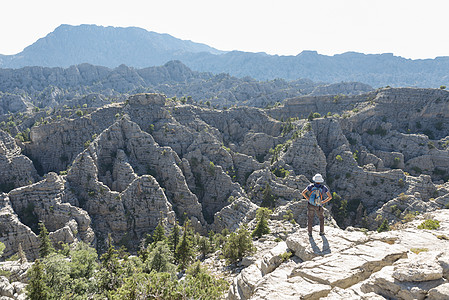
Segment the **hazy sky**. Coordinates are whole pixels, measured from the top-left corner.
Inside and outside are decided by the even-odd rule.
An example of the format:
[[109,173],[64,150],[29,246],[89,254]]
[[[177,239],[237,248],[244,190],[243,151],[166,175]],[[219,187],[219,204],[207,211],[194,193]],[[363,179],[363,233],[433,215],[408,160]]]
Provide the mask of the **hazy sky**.
[[449,0],[443,0],[307,0],[256,0],[156,0],[107,0],[2,0],[0,6],[0,54],[14,54],[51,32],[61,24],[77,25],[82,24],[92,24],[123,27],[134,26],[161,33],[167,33],[178,38],[206,44],[221,50],[236,50],[284,55],[295,55],[304,50],[315,50],[322,54],[331,55],[351,51],[367,53],[391,53],[408,58],[433,58],[437,56],[449,56]]

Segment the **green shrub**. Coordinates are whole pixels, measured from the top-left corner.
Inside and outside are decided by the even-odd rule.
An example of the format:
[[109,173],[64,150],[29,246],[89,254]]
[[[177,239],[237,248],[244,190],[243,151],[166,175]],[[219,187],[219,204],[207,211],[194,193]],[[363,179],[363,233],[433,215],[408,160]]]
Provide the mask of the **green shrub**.
[[285,211],[287,212],[283,215],[283,220],[288,221],[293,224],[297,223],[296,222],[294,218],[294,216],[292,210],[288,209],[290,210]]
[[403,222],[407,222],[405,223],[413,221],[416,218],[417,214],[417,213],[410,212],[406,214],[403,219]]
[[227,239],[223,248],[223,254],[226,259],[229,263],[233,263],[254,252],[255,248],[252,241],[250,233],[247,229],[246,225],[242,225],[236,233],[230,233]]
[[252,237],[256,237],[260,238],[262,235],[270,233],[270,230],[268,226],[268,222],[267,220],[272,212],[269,208],[262,207],[257,210],[256,215],[256,219],[258,222],[256,226],[256,227],[252,233]]
[[288,177],[290,173],[290,171],[286,170],[282,167],[280,167],[275,169],[271,172],[276,176],[282,178]]
[[287,261],[292,255],[293,257],[293,253],[288,251],[285,252],[280,255],[280,258],[282,262]]
[[417,228],[420,229],[436,230],[437,229],[440,227],[440,222],[437,220],[431,219],[427,219],[419,225],[418,226]]
[[337,155],[335,158],[337,161],[342,162],[343,160],[344,159],[340,156],[342,155]]
[[393,162],[392,167],[394,168],[398,168],[400,163],[400,157],[395,157],[393,160]]
[[382,232],[389,231],[390,229],[390,225],[389,227],[388,220],[386,219],[384,219],[380,226],[377,228],[377,232]]
[[418,254],[422,252],[427,252],[430,250],[427,248],[411,248],[410,251],[416,254]]
[[208,170],[208,172],[212,177],[215,173],[215,165],[211,160],[209,163]]

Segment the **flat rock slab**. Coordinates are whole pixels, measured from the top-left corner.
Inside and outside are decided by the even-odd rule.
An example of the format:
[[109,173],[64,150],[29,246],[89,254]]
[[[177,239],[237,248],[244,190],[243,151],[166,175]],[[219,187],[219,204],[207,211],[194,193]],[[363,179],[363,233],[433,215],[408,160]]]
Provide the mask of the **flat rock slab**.
[[[365,293],[373,292],[387,298],[412,300],[413,299],[421,300],[425,298],[430,290],[437,288],[445,283],[444,279],[420,282],[402,282],[393,278],[394,266],[386,266],[380,271],[374,274],[362,284],[361,291]],[[445,298],[433,298],[436,299],[448,299],[447,297]],[[434,290],[435,294],[438,292]],[[444,287],[440,289],[446,288]]]
[[318,257],[310,261],[304,262],[292,271],[290,277],[300,276],[317,282],[335,287],[347,288],[361,281],[366,279],[373,273],[378,271],[385,266],[391,265],[399,259],[407,257],[407,249],[399,245],[394,244],[392,245],[378,241],[372,241],[364,244],[358,245],[335,254]]
[[315,227],[313,236],[309,238],[307,229],[301,229],[287,238],[286,242],[289,249],[293,251],[295,255],[302,259],[304,261],[308,261],[318,256],[322,256],[330,254],[337,253],[363,243],[365,243],[369,240],[368,236],[361,232],[355,231],[345,231],[337,228],[325,227],[325,231],[326,235],[322,236],[318,235],[318,227]]
[[263,280],[258,284],[253,296],[249,299],[254,300],[286,300],[309,299],[320,299],[328,294],[331,289],[329,285],[322,284],[305,279],[306,278],[296,277],[288,278],[289,275],[292,269],[295,265],[295,263],[288,264],[288,262],[263,278]]
[[441,279],[443,276],[443,269],[441,265],[437,262],[437,258],[441,256],[441,252],[422,252],[417,255],[411,255],[408,259],[397,262],[394,266],[394,274],[393,272],[392,277],[402,282],[421,281],[428,281]]
[[371,293],[361,295],[350,289],[343,289],[336,287],[331,290],[331,292],[324,298],[319,299],[322,300],[385,300],[385,298],[384,297],[371,292]]

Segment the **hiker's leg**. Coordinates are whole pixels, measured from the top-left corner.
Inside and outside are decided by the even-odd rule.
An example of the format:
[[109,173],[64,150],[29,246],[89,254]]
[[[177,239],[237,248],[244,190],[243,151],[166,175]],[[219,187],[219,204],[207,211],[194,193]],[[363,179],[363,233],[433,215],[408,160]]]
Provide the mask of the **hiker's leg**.
[[315,213],[314,207],[309,203],[308,204],[308,208],[307,212],[308,220],[308,233],[311,234],[312,232],[313,221]]
[[321,207],[319,207],[317,211],[319,219],[320,225],[320,233],[324,233],[324,209],[321,205]]

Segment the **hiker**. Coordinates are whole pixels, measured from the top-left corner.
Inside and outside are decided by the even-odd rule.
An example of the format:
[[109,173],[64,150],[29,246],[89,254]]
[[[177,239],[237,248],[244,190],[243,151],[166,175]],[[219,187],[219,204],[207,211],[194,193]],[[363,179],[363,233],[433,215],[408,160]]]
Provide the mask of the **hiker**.
[[[320,235],[324,235],[324,216],[323,212],[324,210],[322,205],[332,199],[332,196],[328,188],[323,184],[324,180],[321,174],[316,174],[313,178],[313,183],[307,186],[301,193],[308,202],[308,232],[309,236],[312,236],[312,226],[315,214],[316,213],[319,219],[320,223]],[[326,197],[324,200],[324,195]]]

